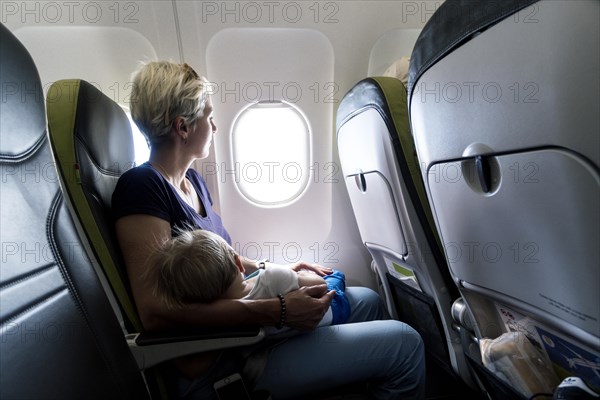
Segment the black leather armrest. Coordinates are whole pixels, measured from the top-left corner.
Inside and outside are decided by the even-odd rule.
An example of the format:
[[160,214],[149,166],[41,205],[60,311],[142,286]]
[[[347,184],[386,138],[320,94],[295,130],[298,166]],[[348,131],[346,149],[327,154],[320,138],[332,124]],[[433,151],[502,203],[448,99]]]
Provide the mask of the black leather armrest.
[[209,328],[199,327],[159,331],[145,332],[139,333],[136,339],[137,346],[143,346],[199,340],[225,338],[234,338],[255,337],[260,334],[262,327],[258,327]]
[[265,337],[264,329],[258,327],[213,328],[195,328],[178,329],[138,333],[126,335],[126,339],[140,370],[142,370],[172,359],[187,355],[209,351],[251,345],[257,343]]

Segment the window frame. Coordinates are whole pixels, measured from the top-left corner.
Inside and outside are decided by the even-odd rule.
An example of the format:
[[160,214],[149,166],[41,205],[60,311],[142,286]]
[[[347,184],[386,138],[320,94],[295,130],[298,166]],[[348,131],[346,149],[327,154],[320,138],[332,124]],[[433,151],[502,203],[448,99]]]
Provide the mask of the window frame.
[[254,109],[260,108],[262,109],[271,107],[292,110],[298,117],[298,121],[303,124],[303,129],[306,133],[306,165],[301,165],[301,169],[306,169],[307,172],[299,189],[291,196],[283,200],[269,201],[257,198],[246,191],[241,185],[242,179],[234,179],[234,186],[243,199],[256,206],[264,208],[282,208],[290,205],[301,199],[308,189],[313,176],[312,160],[313,158],[313,145],[312,128],[309,120],[304,112],[296,105],[284,100],[264,100],[250,103],[243,107],[236,115],[231,125],[229,142],[230,146],[230,157],[232,164],[236,169],[236,174],[243,172],[237,170],[241,162],[236,157],[236,127],[244,114]]

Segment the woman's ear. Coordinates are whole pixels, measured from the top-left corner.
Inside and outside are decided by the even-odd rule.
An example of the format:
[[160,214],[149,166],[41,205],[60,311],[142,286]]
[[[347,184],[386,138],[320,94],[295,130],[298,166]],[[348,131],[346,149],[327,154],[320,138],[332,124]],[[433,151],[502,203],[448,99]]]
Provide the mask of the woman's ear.
[[173,123],[174,125],[175,130],[177,134],[183,141],[187,141],[188,133],[188,127],[183,117],[176,117]]

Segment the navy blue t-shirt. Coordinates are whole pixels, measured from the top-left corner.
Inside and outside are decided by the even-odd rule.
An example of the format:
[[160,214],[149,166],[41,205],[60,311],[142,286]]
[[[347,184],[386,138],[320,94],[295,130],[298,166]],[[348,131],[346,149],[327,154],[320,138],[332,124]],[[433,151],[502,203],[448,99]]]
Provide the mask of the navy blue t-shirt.
[[181,198],[169,182],[156,170],[148,162],[127,171],[120,177],[112,197],[112,212],[115,221],[124,216],[139,214],[151,215],[160,218],[169,222],[171,226],[171,232],[174,237],[178,230],[203,229],[216,233],[231,244],[230,236],[223,225],[220,217],[212,208],[212,200],[204,181],[199,173],[191,169],[187,169],[186,176],[192,184],[205,210],[206,216],[201,216]]

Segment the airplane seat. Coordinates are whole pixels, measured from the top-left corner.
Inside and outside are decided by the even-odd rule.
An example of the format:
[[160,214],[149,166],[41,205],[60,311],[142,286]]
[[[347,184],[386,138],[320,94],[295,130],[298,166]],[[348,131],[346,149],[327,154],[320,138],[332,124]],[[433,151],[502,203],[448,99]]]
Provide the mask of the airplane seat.
[[[600,131],[599,23],[600,1],[507,0],[490,3],[447,0],[433,15],[423,30],[412,53],[409,76],[409,97],[410,119],[423,179],[452,276],[459,284],[462,300],[458,306],[469,311],[474,320],[472,330],[476,339],[497,337],[511,330],[523,330],[534,344],[544,351],[559,378],[576,375],[598,390],[600,386],[597,361],[600,354]],[[469,357],[475,369],[481,372],[479,356],[475,350]]]
[[444,371],[453,371],[469,383],[469,379],[458,335],[452,327],[451,307],[459,295],[455,284],[450,277],[431,214],[421,178],[409,126],[406,88],[400,80],[390,77],[374,77],[361,80],[344,96],[338,108],[336,120],[338,150],[345,182],[362,241],[373,258],[373,265],[386,305],[392,317],[408,323],[422,335],[431,366],[436,365]]
[[122,336],[121,329],[80,240],[63,198],[46,133],[46,117],[43,91],[37,68],[27,50],[5,26],[0,23],[0,77],[2,88],[0,123],[0,162],[2,173],[2,188],[0,198],[2,253],[0,284],[0,398],[100,398],[139,399],[148,398],[147,390],[130,351]]
[[114,311],[123,323],[124,334],[140,370],[144,372],[153,397],[169,398],[173,396],[166,381],[166,372],[161,369],[165,362],[180,356],[213,350],[251,345],[259,342],[264,336],[263,328],[257,327],[210,328],[193,327],[161,332],[145,332],[141,324],[128,283],[127,275],[114,230],[111,209],[112,194],[121,173],[134,166],[134,154],[133,139],[129,120],[121,107],[91,84],[78,78],[56,81],[49,89],[47,100],[49,135],[59,172],[59,178],[67,197],[67,205],[83,236],[87,238],[86,250],[100,265],[99,275],[107,282],[105,291],[114,302]]
[[120,175],[135,164],[133,138],[129,120],[120,106],[105,96],[91,84],[83,80],[73,79],[58,81],[51,85],[47,97],[48,121],[50,138],[62,181],[76,215],[89,239],[94,256],[99,260],[122,311],[125,316],[124,321],[126,330],[140,332],[142,327],[133,302],[126,273],[114,230],[110,208],[112,194]]

